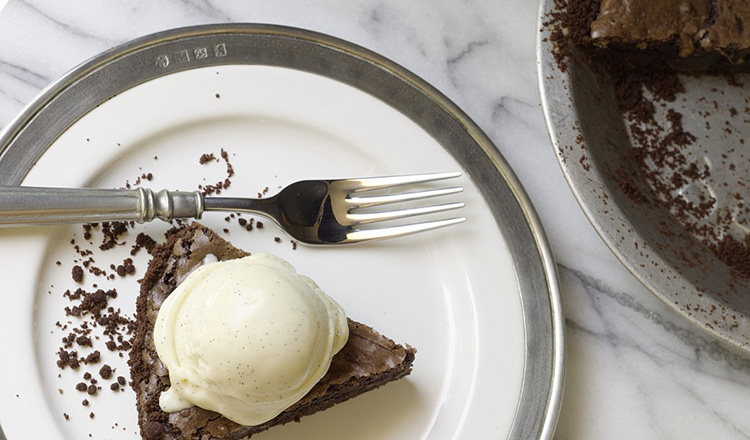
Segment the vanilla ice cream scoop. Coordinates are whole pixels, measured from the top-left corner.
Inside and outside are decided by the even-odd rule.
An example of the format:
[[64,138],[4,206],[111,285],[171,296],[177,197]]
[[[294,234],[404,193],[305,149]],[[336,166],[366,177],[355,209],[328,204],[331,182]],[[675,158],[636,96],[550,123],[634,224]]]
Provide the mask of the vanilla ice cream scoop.
[[326,374],[333,356],[347,343],[348,327],[344,310],[310,279],[297,273],[290,264],[270,254],[256,254],[239,259],[205,264],[191,273],[162,304],[154,327],[154,341],[158,355],[169,373],[171,387],[160,395],[160,405],[165,412],[172,412],[194,406],[214,411],[237,423],[244,425],[257,425],[270,420],[304,396]]

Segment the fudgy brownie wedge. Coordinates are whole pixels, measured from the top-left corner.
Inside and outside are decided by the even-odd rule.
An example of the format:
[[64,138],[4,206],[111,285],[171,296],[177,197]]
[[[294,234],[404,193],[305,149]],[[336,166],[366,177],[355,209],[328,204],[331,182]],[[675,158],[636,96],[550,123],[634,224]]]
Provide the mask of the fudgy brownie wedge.
[[573,38],[578,44],[585,43],[600,47],[614,57],[624,57],[636,67],[661,70],[665,67],[688,72],[747,72],[750,58],[750,29],[746,29],[743,24],[750,21],[750,2],[743,0],[563,0],[560,4],[567,3],[567,11],[570,16],[568,26],[578,36]]
[[241,426],[214,412],[195,407],[172,413],[165,413],[159,406],[159,394],[170,385],[168,372],[157,356],[153,341],[153,328],[162,302],[193,269],[201,264],[206,255],[212,254],[220,260],[239,258],[248,254],[234,247],[209,229],[197,223],[193,224],[171,234],[164,243],[155,249],[147,271],[141,282],[141,288],[136,307],[137,325],[129,361],[134,389],[136,393],[139,422],[142,438],[150,440],[195,439],[243,439],[273,426],[299,420],[303,416],[320,411],[410,373],[416,350],[412,347],[399,345],[365,325],[349,320],[349,340],[343,349],[334,356],[329,371],[313,389],[298,402],[270,421],[257,426]]

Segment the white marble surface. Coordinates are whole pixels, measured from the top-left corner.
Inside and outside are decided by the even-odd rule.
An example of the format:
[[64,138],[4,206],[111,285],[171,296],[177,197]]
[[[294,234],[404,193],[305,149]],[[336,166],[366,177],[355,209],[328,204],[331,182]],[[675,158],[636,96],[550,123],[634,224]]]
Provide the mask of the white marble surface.
[[586,220],[565,182],[548,139],[540,104],[535,60],[538,2],[534,0],[293,1],[246,1],[184,0],[93,1],[11,0],[0,14],[0,127],[5,125],[42,89],[71,68],[99,52],[145,34],[186,25],[223,22],[255,22],[281,24],[310,29],[346,39],[384,55],[421,76],[457,103],[491,138],[515,170],[536,207],[547,232],[558,263],[567,325],[567,381],[556,439],[641,439],[694,438],[737,439],[750,438],[750,421],[746,409],[750,401],[750,361],[726,351],[647,292],[611,254]]

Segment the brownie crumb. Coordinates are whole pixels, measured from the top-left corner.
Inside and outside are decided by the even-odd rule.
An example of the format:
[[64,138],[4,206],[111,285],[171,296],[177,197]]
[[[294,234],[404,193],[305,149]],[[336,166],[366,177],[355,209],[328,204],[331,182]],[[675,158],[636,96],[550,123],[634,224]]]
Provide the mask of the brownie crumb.
[[76,338],[76,343],[80,346],[89,347],[93,346],[91,338],[87,336],[80,336]]
[[65,369],[65,367],[69,367],[74,370],[79,368],[80,364],[77,351],[67,351],[61,348],[58,352],[58,356],[57,365],[60,369]]
[[94,364],[99,362],[100,360],[100,351],[96,350],[90,354],[82,361],[86,364]]
[[87,390],[88,386],[83,382],[79,382],[76,386],[76,390],[79,391],[84,392]]
[[112,375],[113,371],[113,369],[108,364],[104,364],[101,368],[99,372],[100,376],[104,379],[110,379]]
[[84,273],[82,267],[78,265],[74,265],[71,272],[72,278],[76,283],[81,283],[83,280]]
[[83,407],[84,406],[88,406],[89,404],[89,403],[88,399],[84,399],[82,402]]
[[94,395],[97,393],[97,389],[96,385],[90,384],[87,389],[87,393],[90,395]]
[[117,379],[117,383],[122,386],[125,386],[127,382],[125,378],[122,376],[118,376]]
[[128,222],[120,221],[116,221],[114,222],[103,222],[101,228],[103,235],[103,239],[102,244],[98,247],[102,250],[107,250],[111,249],[117,245],[121,245],[125,242],[118,242],[121,236],[127,232],[130,225]]
[[63,417],[67,420],[69,420],[69,415],[67,413],[63,413]]
[[746,278],[750,278],[750,248],[747,244],[739,241],[730,236],[726,236],[714,246],[713,250],[719,258]]
[[136,269],[131,258],[126,258],[123,263],[117,266],[115,270],[118,275],[122,277],[126,276],[126,275],[135,273]]
[[[224,190],[230,187],[231,183],[231,178],[234,174],[233,166],[229,160],[229,154],[223,149],[221,149],[220,156],[224,161],[226,165],[226,178],[215,183],[216,184],[202,185],[197,186],[204,196],[215,194],[219,194]],[[200,157],[199,162],[203,164],[213,161],[220,162],[213,153],[205,153]]]
[[251,231],[254,229],[254,225],[255,223],[254,218],[250,218],[249,220],[243,219],[245,218],[238,218],[238,224],[242,227],[247,231]]
[[212,153],[205,153],[200,156],[199,161],[200,164],[204,164],[210,161],[215,161],[216,159],[215,155]]
[[130,255],[133,256],[142,248],[146,249],[147,253],[151,254],[154,248],[157,244],[157,242],[147,234],[140,232],[136,237],[135,243],[130,251]]

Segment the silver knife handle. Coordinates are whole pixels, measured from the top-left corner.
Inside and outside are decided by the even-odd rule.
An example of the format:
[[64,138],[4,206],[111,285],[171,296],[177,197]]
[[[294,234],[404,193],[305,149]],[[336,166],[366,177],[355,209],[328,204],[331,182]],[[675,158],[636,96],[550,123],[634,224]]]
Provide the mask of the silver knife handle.
[[169,191],[165,190],[157,192],[143,188],[129,190],[123,189],[79,189],[0,186],[0,225],[44,224],[59,223],[88,223],[110,221],[134,221],[140,223],[147,222],[157,218],[168,220],[175,218],[200,218],[204,209],[203,196],[198,192]]

